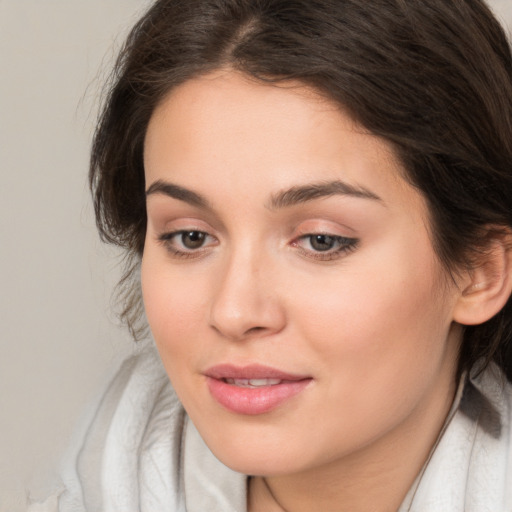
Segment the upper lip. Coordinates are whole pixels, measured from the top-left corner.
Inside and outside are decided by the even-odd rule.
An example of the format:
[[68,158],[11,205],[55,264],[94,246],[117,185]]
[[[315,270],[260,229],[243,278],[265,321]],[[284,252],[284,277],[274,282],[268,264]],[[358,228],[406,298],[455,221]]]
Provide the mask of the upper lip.
[[253,364],[244,366],[237,366],[230,364],[220,364],[211,367],[203,373],[207,376],[218,380],[227,379],[277,379],[285,381],[297,381],[312,378],[307,375],[302,375],[287,373],[275,368],[257,364]]

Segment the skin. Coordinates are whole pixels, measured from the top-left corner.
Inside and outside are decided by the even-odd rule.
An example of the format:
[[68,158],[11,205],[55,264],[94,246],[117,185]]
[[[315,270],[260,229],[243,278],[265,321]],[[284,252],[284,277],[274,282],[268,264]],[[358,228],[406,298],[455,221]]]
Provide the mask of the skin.
[[[427,208],[421,195],[404,181],[401,166],[388,142],[368,133],[339,108],[302,85],[266,86],[227,69],[185,83],[172,91],[152,114],[145,142],[145,161],[147,196],[148,227],[142,263],[142,285],[147,317],[166,371],[187,412],[213,453],[230,468],[251,475],[248,504],[249,511],[396,511],[429,454],[454,399],[456,362],[461,333],[453,315],[461,298],[460,285],[448,279],[434,253],[429,233]],[[253,416],[228,411],[211,396],[204,375],[209,367],[225,362],[240,366],[257,363],[313,379],[303,391],[269,412]],[[341,181],[362,194],[335,193],[294,204],[272,204],[272,198],[290,188]],[[205,233],[203,246],[187,249],[179,230]],[[318,251],[310,234],[328,234],[335,238],[332,250]],[[154,183],[171,183],[194,193],[168,194]]]

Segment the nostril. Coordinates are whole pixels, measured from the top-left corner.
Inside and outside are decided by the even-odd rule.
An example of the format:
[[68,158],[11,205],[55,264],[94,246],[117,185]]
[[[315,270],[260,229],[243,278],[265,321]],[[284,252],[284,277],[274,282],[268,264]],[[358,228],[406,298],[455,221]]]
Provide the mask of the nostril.
[[252,328],[251,328],[246,331],[246,334],[250,334],[259,332],[266,329],[266,328],[257,326]]

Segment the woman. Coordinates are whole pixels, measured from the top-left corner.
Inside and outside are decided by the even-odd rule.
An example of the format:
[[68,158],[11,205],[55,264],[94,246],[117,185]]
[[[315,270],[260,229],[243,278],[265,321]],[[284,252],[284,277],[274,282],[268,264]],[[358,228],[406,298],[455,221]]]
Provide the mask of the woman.
[[60,510],[151,511],[441,511],[512,511],[512,392],[511,313],[512,269],[512,56],[501,28],[482,1],[364,0],[157,0],[133,30],[118,61],[93,146],[90,174],[99,229],[104,239],[127,249],[125,318],[136,337],[143,333],[141,293],[159,359],[150,347],[125,363],[98,405],[63,478]]

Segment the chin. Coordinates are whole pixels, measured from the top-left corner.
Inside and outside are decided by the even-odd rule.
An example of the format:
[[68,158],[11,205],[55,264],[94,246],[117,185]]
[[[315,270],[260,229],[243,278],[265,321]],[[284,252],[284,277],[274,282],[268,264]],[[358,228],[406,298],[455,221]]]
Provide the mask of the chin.
[[254,428],[219,433],[208,429],[204,432],[199,428],[200,434],[214,455],[225,465],[233,470],[243,474],[258,476],[274,476],[295,473],[308,467],[307,456],[302,448],[293,442],[293,436],[287,435],[267,429],[263,426],[259,427]]
[[249,450],[244,453],[226,453],[225,449],[219,452],[212,450],[215,456],[225,465],[231,469],[240,473],[253,476],[264,476],[268,477],[294,473],[298,472],[303,468],[297,467],[297,458],[295,458],[294,463],[276,455],[276,452],[270,452],[264,453],[260,450],[256,453],[251,453]]

